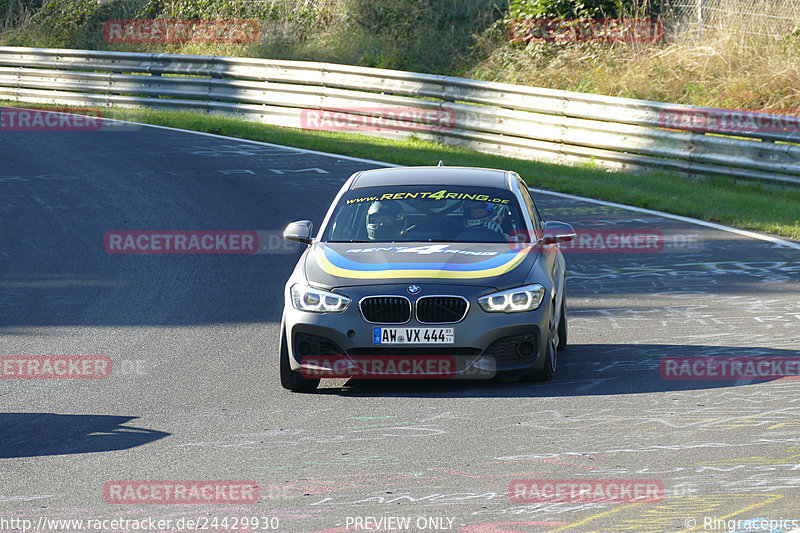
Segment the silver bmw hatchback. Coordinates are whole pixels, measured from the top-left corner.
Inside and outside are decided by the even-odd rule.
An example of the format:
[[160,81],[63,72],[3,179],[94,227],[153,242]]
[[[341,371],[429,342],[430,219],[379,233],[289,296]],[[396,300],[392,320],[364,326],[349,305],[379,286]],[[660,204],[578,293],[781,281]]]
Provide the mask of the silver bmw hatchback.
[[567,314],[565,294],[565,262],[558,243],[571,241],[576,235],[569,223],[543,222],[524,181],[512,171],[441,166],[435,167],[397,167],[358,172],[349,178],[336,196],[315,237],[311,221],[292,222],[284,232],[284,239],[308,245],[286,284],[280,346],[280,377],[283,388],[299,392],[315,391],[322,378],[454,379],[511,376],[551,380],[558,368],[558,352],[567,346]]

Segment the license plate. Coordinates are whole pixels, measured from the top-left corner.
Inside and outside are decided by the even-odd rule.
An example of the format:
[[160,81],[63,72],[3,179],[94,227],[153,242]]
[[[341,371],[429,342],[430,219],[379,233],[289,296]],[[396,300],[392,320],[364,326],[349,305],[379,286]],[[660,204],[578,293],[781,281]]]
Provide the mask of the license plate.
[[374,327],[374,344],[454,344],[454,328],[396,328]]

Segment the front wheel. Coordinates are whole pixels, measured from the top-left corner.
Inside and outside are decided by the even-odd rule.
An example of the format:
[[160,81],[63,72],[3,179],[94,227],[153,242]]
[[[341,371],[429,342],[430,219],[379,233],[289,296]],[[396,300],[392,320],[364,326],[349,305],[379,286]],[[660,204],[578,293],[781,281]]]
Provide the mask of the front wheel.
[[282,327],[280,346],[280,379],[282,387],[294,392],[311,392],[317,389],[320,379],[308,379],[302,376],[300,372],[292,370],[289,361],[289,355],[285,329]]
[[545,357],[545,361],[542,370],[538,372],[537,377],[539,381],[548,381],[552,380],[556,372],[558,364],[558,330],[560,325],[555,323],[555,307],[553,302],[551,309],[546,350]]
[[567,347],[567,314],[566,295],[563,295],[561,309],[560,318],[558,326],[558,337],[559,339],[557,347],[558,351],[564,351]]

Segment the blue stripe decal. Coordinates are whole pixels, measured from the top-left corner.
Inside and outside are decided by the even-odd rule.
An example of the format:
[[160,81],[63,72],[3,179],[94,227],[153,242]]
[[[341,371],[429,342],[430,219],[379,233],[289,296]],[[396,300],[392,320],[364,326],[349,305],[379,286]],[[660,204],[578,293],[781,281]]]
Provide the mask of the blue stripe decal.
[[[424,262],[406,263],[391,262],[371,263],[364,263],[348,259],[325,245],[323,250],[326,258],[335,266],[343,269],[361,271],[417,270],[430,270],[461,271],[466,272],[484,270],[502,266],[515,259],[522,248],[518,247],[499,255],[471,263]],[[446,255],[451,256],[455,254],[445,252]]]

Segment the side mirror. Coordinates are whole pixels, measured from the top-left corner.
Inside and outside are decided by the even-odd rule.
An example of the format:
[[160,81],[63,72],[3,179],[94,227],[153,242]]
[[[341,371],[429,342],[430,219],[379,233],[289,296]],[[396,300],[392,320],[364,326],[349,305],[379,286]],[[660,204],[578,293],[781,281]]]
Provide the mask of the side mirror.
[[571,225],[567,223],[554,221],[549,221],[544,224],[544,230],[542,242],[543,245],[557,244],[559,243],[572,241],[576,236],[575,231]]
[[311,236],[313,228],[313,223],[309,220],[303,220],[290,223],[283,232],[283,238],[290,241],[306,244],[311,244],[312,240]]

